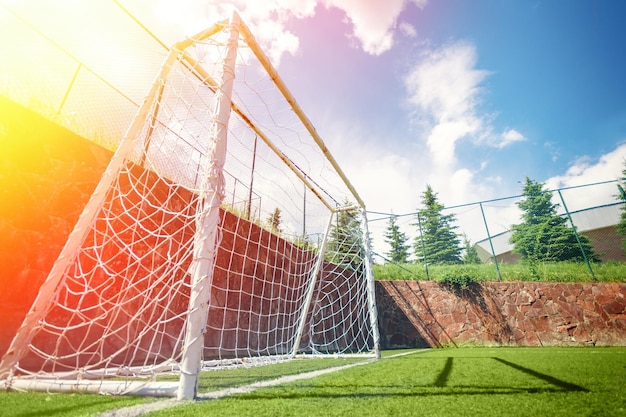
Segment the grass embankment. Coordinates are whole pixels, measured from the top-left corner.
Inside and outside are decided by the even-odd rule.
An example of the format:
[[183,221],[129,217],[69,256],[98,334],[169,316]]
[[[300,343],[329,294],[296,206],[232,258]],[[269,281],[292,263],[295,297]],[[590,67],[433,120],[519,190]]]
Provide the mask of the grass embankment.
[[[395,351],[384,352],[385,359],[310,379],[286,383],[216,400],[189,403],[150,414],[157,417],[175,415],[179,417],[215,415],[230,416],[358,416],[365,415],[388,416],[527,416],[532,415],[569,416],[626,416],[626,347],[608,347],[603,348],[451,348],[421,351],[403,356],[388,356]],[[28,394],[11,392],[0,394],[0,404],[3,416],[89,416],[112,408],[154,400],[77,394]],[[349,363],[339,359],[298,361],[256,368],[206,372],[200,387],[203,392],[237,386],[299,372]]]
[[[592,276],[588,266],[584,263],[566,262],[541,263],[533,265],[521,262],[516,264],[502,264],[498,265],[501,281],[530,281],[553,282],[626,282],[626,263],[618,262],[611,262],[593,263],[591,266],[594,276]],[[375,263],[373,267],[374,275],[377,280],[431,280],[441,282],[464,278],[471,282],[499,281],[498,271],[494,264],[458,265],[428,265],[428,275],[423,264],[396,264],[388,263],[383,265]]]

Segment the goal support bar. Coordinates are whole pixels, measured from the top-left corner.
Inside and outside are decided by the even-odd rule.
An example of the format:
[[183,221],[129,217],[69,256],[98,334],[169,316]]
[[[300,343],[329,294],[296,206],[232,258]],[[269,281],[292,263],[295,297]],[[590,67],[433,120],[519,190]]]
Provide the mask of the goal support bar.
[[[325,239],[319,249],[320,255],[314,269],[313,270],[303,307],[303,313],[300,318],[292,353],[292,356],[297,355],[309,312],[318,277],[324,261],[324,255],[326,251],[327,243],[328,239]],[[325,232],[325,236],[329,234],[335,213],[331,213],[328,220]]]

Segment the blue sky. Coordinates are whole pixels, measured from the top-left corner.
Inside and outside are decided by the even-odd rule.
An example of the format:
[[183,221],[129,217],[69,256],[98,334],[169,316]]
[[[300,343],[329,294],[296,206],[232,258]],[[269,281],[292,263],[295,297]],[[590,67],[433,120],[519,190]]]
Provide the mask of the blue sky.
[[[448,206],[518,194],[525,175],[554,187],[616,179],[620,174],[626,150],[620,146],[626,142],[626,27],[621,20],[626,16],[626,2],[615,0],[526,1],[522,0],[264,0],[117,0],[168,46],[229,16],[234,6],[271,58],[284,80],[364,200],[369,210],[400,214],[416,211],[426,184],[432,185],[444,205]],[[56,0],[54,7],[38,0],[31,0],[30,15],[40,10],[88,7],[74,0]],[[120,15],[112,0],[99,0],[88,4],[95,10],[110,9]],[[114,47],[100,41],[107,53],[123,47],[117,39]],[[106,58],[101,49],[92,48],[97,56]],[[47,26],[45,15],[38,22]],[[20,0],[2,0],[18,5]]]
[[[411,213],[420,208],[420,195],[429,183],[446,207],[519,194],[526,175],[553,188],[618,179],[626,157],[626,55],[626,2],[618,0],[570,0],[566,1],[484,0],[117,0],[168,46],[229,16],[234,6],[273,61],[283,79],[371,211],[399,214]],[[83,3],[76,0],[28,1],[26,8],[37,26],[81,24],[62,10],[91,8],[90,16],[109,9],[120,19],[120,9],[110,0]],[[69,30],[66,39],[92,66],[127,47],[131,58],[141,43],[113,30],[105,39],[77,39]],[[575,197],[581,200],[569,209],[608,203],[612,195],[584,192]],[[131,82],[142,95],[151,78],[129,79],[130,69],[115,74],[123,84]],[[6,4],[23,7],[22,0],[1,0]],[[104,17],[93,25],[109,30]],[[70,20],[47,19],[51,12]]]
[[[451,170],[467,169],[474,173],[472,180],[492,187],[484,194],[466,195],[478,199],[519,193],[517,182],[527,176],[540,181],[565,175],[570,167],[597,163],[601,156],[613,152],[626,138],[626,79],[623,75],[626,53],[626,30],[621,20],[626,14],[626,3],[618,1],[529,2],[525,1],[447,1],[427,2],[422,8],[408,2],[394,25],[408,23],[415,29],[414,36],[403,36],[398,28],[394,46],[378,55],[368,53],[351,37],[353,28],[344,10],[319,8],[314,17],[293,23],[290,27],[300,38],[300,49],[296,55],[282,58],[280,71],[290,83],[304,107],[320,115],[322,132],[327,119],[343,120],[366,132],[367,141],[383,146],[387,152],[398,155],[423,152],[433,125],[416,126],[425,119],[441,117],[425,104],[411,106],[406,76],[438,53],[448,50],[469,55],[461,62],[441,62],[441,67],[457,65],[457,70],[448,75],[466,79],[472,117],[483,124],[477,130],[456,140],[453,153],[457,160]],[[508,131],[518,132],[519,141],[504,145],[498,136]],[[589,178],[589,182],[615,178],[621,169],[618,165],[615,172],[607,174],[608,178]],[[367,205],[382,210],[395,209],[370,200]],[[417,155],[410,161],[423,162]],[[423,180],[428,181],[428,172],[423,172]],[[453,83],[456,79],[450,78],[441,82]],[[327,109],[317,109],[325,102]],[[417,190],[424,190],[417,180]]]
[[[360,40],[355,37],[349,11],[318,6],[315,16],[290,21],[288,28],[301,39],[298,51],[281,59],[280,71],[327,141],[332,152],[335,141],[339,160],[350,167],[354,161],[344,156],[350,144],[380,152],[377,165],[373,155],[360,155],[371,169],[392,168],[380,163],[380,158],[390,158],[390,164],[425,165],[427,170],[411,167],[406,172],[414,189],[414,208],[419,204],[418,197],[426,182],[431,183],[445,204],[455,204],[516,194],[520,191],[518,182],[526,176],[555,185],[570,185],[572,180],[564,177],[570,168],[579,169],[597,164],[602,156],[613,152],[626,138],[626,78],[624,74],[626,55],[626,29],[621,20],[626,14],[626,3],[618,1],[529,2],[525,1],[442,1],[428,1],[421,7],[407,2],[390,30],[394,37],[393,46],[380,53],[368,53]],[[441,80],[432,75],[423,77],[425,83],[466,84],[457,92],[452,85],[446,96],[460,95],[450,106],[456,105],[459,114],[450,116],[452,122],[474,123],[479,126],[453,131],[428,141],[443,111],[437,98],[414,99],[407,77],[427,65],[438,66]],[[392,198],[365,198],[372,210],[403,212],[400,208],[409,209],[410,201],[403,201],[394,207]],[[459,178],[468,187],[461,193],[441,177],[458,175],[463,169],[471,178]],[[623,168],[617,164],[602,177],[587,177],[588,182],[615,179]],[[355,168],[354,180],[366,194],[368,184],[359,184],[360,170]],[[406,36],[400,28],[406,23],[415,31]],[[502,137],[508,132],[517,140],[506,144]],[[334,137],[337,129],[342,130],[343,138]],[[430,163],[438,152],[440,160]],[[397,187],[405,197],[407,189]],[[361,139],[348,138],[351,133]]]

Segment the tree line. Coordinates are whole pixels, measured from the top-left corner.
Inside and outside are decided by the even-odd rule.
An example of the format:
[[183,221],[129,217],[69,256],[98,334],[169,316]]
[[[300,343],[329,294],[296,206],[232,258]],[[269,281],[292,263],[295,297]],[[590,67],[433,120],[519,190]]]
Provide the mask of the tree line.
[[[532,265],[539,262],[564,261],[579,261],[600,262],[600,255],[595,252],[590,240],[587,236],[578,234],[574,228],[568,226],[568,219],[557,214],[558,204],[552,203],[552,192],[546,189],[543,184],[526,177],[523,185],[522,198],[517,204],[522,213],[521,222],[511,226],[510,242],[513,246],[513,252]],[[444,214],[444,205],[439,202],[437,194],[429,184],[421,195],[421,209],[416,212],[412,226],[416,228],[417,233],[412,243],[406,233],[400,230],[396,215],[390,216],[384,238],[390,249],[385,255],[389,261],[396,263],[408,263],[411,249],[417,262],[427,265],[438,264],[472,264],[481,263],[477,251],[466,236],[458,233],[455,214]],[[617,233],[626,237],[626,204],[622,208],[621,218],[617,228]],[[623,186],[619,185],[620,194],[616,196],[619,200],[626,201],[626,193]],[[626,185],[626,168],[621,179]],[[626,250],[626,238],[621,243]]]
[[[596,253],[588,237],[577,233],[575,229],[569,226],[567,218],[556,213],[560,205],[552,202],[552,192],[546,189],[544,184],[526,177],[523,186],[521,200],[516,203],[522,214],[520,223],[512,225],[510,241],[513,245],[513,252],[532,265],[542,262],[567,261],[579,261],[600,262],[600,254]],[[399,264],[408,263],[412,252],[415,262],[426,265],[443,264],[477,264],[481,262],[475,247],[465,235],[457,232],[456,217],[453,213],[445,214],[445,206],[438,200],[438,194],[428,184],[421,196],[421,209],[416,212],[411,226],[415,227],[417,234],[411,243],[408,234],[400,230],[396,215],[390,215],[384,238],[390,249],[385,253],[387,260]],[[328,261],[339,264],[351,264],[363,256],[362,249],[364,236],[360,226],[362,221],[359,211],[354,209],[339,210],[334,223],[331,228],[327,246],[326,257]],[[270,232],[281,233],[281,213],[278,207],[266,221]],[[626,251],[626,203],[622,207],[620,220],[616,228],[618,234],[623,236],[622,246]],[[626,202],[626,169],[623,169],[617,199]],[[314,248],[303,238],[302,246],[310,249]],[[344,207],[353,207],[347,199],[343,204]]]

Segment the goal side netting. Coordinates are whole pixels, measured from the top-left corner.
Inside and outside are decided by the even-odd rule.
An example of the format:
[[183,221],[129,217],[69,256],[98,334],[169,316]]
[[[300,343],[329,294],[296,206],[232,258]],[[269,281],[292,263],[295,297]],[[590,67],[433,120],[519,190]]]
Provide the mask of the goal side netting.
[[198,376],[202,369],[273,362],[309,355],[378,355],[378,333],[366,216],[363,203],[243,22],[236,15],[172,47],[151,88],[1,362],[0,378],[3,388],[173,396],[183,399],[196,397]]

